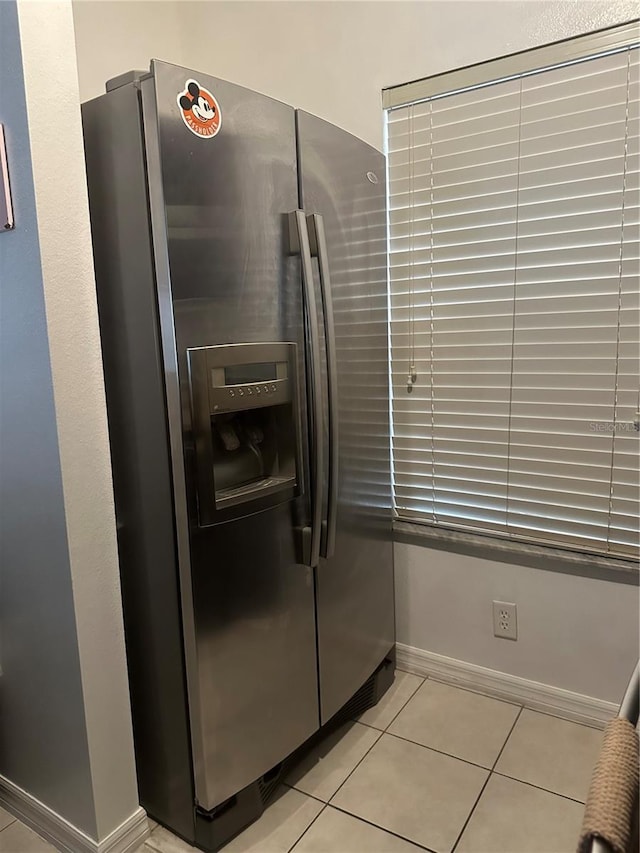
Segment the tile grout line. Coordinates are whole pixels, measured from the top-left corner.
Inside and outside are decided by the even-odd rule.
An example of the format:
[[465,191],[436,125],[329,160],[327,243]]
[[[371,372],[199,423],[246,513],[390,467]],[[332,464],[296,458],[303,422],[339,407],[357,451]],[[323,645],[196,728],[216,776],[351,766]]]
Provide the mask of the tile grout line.
[[[283,782],[282,785],[288,789],[292,789],[317,802],[322,804],[325,807],[329,807],[370,825],[375,828],[394,836],[424,850],[428,853],[436,853],[430,849],[426,847],[422,844],[406,836],[401,835],[395,831],[374,823],[361,815],[350,812],[345,808],[330,801],[326,801],[322,800],[316,796],[287,783]],[[430,747],[426,747],[413,741],[407,741],[415,745],[454,759],[487,772],[490,776],[493,772],[487,768],[480,765],[477,765],[452,755],[435,750]],[[495,775],[503,776],[504,778],[508,778],[513,781],[520,782],[528,785],[544,792],[559,796],[574,802],[584,805],[581,801],[573,800],[565,796],[552,791],[547,790],[515,778],[506,776],[506,774],[495,772]],[[313,821],[317,820],[320,815],[325,809],[323,808]],[[381,735],[386,733],[391,734],[380,730],[376,731],[380,731]],[[399,738],[397,739],[406,740],[403,738]],[[288,851],[290,853],[293,848]],[[394,737],[398,736],[392,735]],[[377,743],[380,738],[378,738]]]
[[[387,731],[387,729],[381,730],[371,726],[368,727],[380,733],[378,736],[369,748],[352,769],[347,776],[332,795],[327,802],[327,804],[331,803],[332,801],[371,751]],[[407,704],[416,694],[422,686],[421,683],[416,689],[407,699],[398,712],[388,724],[391,725],[401,711],[405,708]],[[426,680],[426,678],[423,678],[423,685]],[[358,722],[357,720],[353,722]]]
[[490,773],[493,773],[503,753],[514,730],[524,710],[524,706],[520,706],[520,709],[511,727],[499,752],[490,770]]
[[[415,689],[405,701],[384,729],[381,729],[376,726],[362,722],[359,718],[354,718],[354,721],[367,726],[383,733],[387,731],[400,714],[419,691],[428,677],[426,676],[419,676],[413,673],[405,673],[421,679],[422,683],[418,685]],[[397,670],[403,672],[402,670]]]
[[412,744],[422,748],[453,759],[484,771],[491,772],[491,768],[466,759],[461,758],[460,756],[449,753],[431,746],[426,745],[390,731],[385,731],[381,734],[386,734],[392,737]]
[[[523,706],[519,706],[514,703],[506,703],[518,708],[518,712],[499,752],[491,768],[487,768],[415,742],[397,735],[388,730],[407,705],[417,694],[429,678],[425,676],[423,681],[411,695],[388,724],[387,728],[381,731],[379,736],[371,747],[349,774],[333,795],[328,804],[346,814],[369,823],[369,821],[334,804],[333,800],[364,759],[385,734],[400,740],[411,743],[419,747],[441,754],[482,770],[487,773],[487,777],[450,853],[453,853],[483,793],[495,767],[523,711]],[[390,834],[416,845],[413,840],[392,832]],[[374,826],[383,831],[390,831],[372,822],[370,825]],[[417,845],[423,849],[429,850],[421,845]]]
[[288,853],[292,853],[292,852],[296,846],[327,808],[329,804],[323,802],[323,806],[307,827],[303,831],[296,839],[292,846],[288,848]]
[[330,797],[325,801],[314,795],[310,794],[302,789],[298,788],[294,785],[288,785],[299,792],[311,797],[317,801],[322,802],[326,805],[330,804],[332,800],[364,759],[378,742],[384,733],[383,731],[371,726],[365,726],[368,728],[378,733],[378,736],[358,761],[342,782]]
[[379,731],[379,735],[352,769],[347,776],[334,792],[327,802],[329,804],[350,778],[352,775],[383,736],[384,732],[377,730],[375,731]]
[[[384,828],[372,823],[333,804],[332,801],[358,767],[387,731],[387,729],[415,695],[428,678],[424,676],[415,676],[423,679],[421,682],[405,701],[389,723],[386,729],[382,729],[360,722],[356,717],[349,722],[358,723],[378,733],[378,736],[327,801],[323,800],[283,781],[284,785],[297,791],[319,802],[323,803],[323,807],[310,824],[298,838],[287,853],[292,853],[293,849],[324,811],[330,806],[340,812],[370,825],[382,831],[386,832],[410,843],[416,843]],[[419,845],[417,845],[428,853],[434,852]]]
[[473,805],[467,817],[462,826],[451,849],[450,853],[455,853],[457,847],[464,834],[467,827],[483,794],[492,775],[491,771],[487,771],[487,776]]
[[315,795],[309,793],[295,786],[283,781],[282,783],[286,788],[291,789],[325,805],[327,805],[328,801],[323,800]]
[[587,728],[594,730],[603,732],[606,724],[603,722],[602,726],[585,722],[579,722],[551,712],[529,707],[530,706],[523,705],[523,709],[531,713],[538,714],[570,724]]
[[[376,727],[370,726],[369,727],[379,732],[379,736],[350,772],[345,779],[336,790],[326,805],[339,811],[357,820],[359,820],[371,826],[416,846],[427,853],[435,853],[431,849],[424,846],[414,840],[374,823],[359,815],[354,814],[341,807],[333,802],[334,799],[345,784],[375,746],[381,741],[382,736],[386,734],[397,739],[406,741],[424,749],[430,750],[478,768],[488,773],[487,778],[479,795],[478,801],[490,777],[491,772],[488,768],[480,766],[451,755],[434,750],[421,744],[409,740],[393,734],[389,730],[399,715],[416,695],[428,680],[430,676],[417,676],[423,679],[422,683],[417,686],[388,724],[384,730],[377,729]],[[523,709],[519,705],[519,710],[515,720],[496,759],[497,761]],[[475,808],[475,802],[474,804],[469,817]],[[465,824],[462,831],[466,828],[466,822]],[[455,844],[451,852],[455,849]],[[515,704],[513,703],[504,703],[507,704]]]
[[391,726],[413,698],[414,698],[428,680],[428,676],[422,676],[422,683],[417,686],[398,711],[393,717],[383,731],[383,732],[387,733],[389,728]]
[[469,823],[493,773],[494,769],[497,764],[520,717],[525,707],[520,706],[518,713],[492,766],[487,775],[487,777],[461,829],[451,850],[451,853],[455,853],[457,847],[464,834]]
[[355,722],[357,722],[361,725],[365,726],[379,732],[384,733],[385,730],[383,729],[378,728],[378,727],[368,723],[365,723],[360,720],[355,720]]
[[[401,711],[394,718],[387,729],[383,730],[378,730],[393,737],[413,744],[477,768],[488,772],[529,786],[550,794],[561,797],[570,801],[585,805],[585,801],[575,798],[551,789],[502,772],[495,769],[499,760],[516,725],[524,711],[529,711],[533,713],[540,713],[547,716],[577,725],[584,725],[562,718],[558,718],[553,715],[542,712],[533,711],[525,706],[518,706],[514,703],[504,702],[504,704],[512,705],[514,707],[519,707],[518,713],[494,762],[491,767],[488,767],[469,760],[458,755],[418,742],[406,736],[389,731],[389,729]],[[417,688],[410,698],[414,697],[420,688]],[[401,710],[403,710],[410,700],[407,701]],[[587,728],[596,728],[589,726],[584,726]]]
[[[332,802],[342,788],[369,753],[381,739],[383,735],[387,734],[394,738],[408,742],[420,747],[454,759],[487,772],[487,777],[475,802],[450,852],[453,853],[460,839],[491,776],[492,771],[500,757],[513,730],[523,710],[523,706],[515,703],[504,702],[504,703],[518,708],[518,713],[493,764],[491,769],[473,763],[423,745],[394,734],[389,729],[408,704],[424,686],[430,676],[417,676],[423,678],[422,682],[403,704],[384,730],[377,729],[373,726],[368,727],[380,732],[379,736],[350,772],[326,804],[350,816],[363,821],[385,832],[389,832],[385,827],[372,823],[358,815],[353,814]],[[417,843],[411,839],[392,832],[389,833],[412,844]],[[429,849],[417,844],[420,848],[430,853]]]
[[[535,784],[519,778],[496,770],[498,762],[504,750],[516,724],[525,710],[531,713],[537,713],[577,725],[584,725],[582,724],[556,717],[550,714],[545,714],[545,712],[534,711],[526,706],[522,706],[521,710],[497,758],[491,770],[491,774],[500,776],[529,786],[541,791],[557,796],[561,797],[571,802],[574,802],[584,806],[585,802],[550,789]],[[588,728],[595,728],[588,726],[584,726]]]
[[518,778],[499,771],[494,770],[491,774],[505,778],[526,785],[535,789],[580,805],[584,807],[586,802],[569,796]]
[[[423,683],[417,687],[388,725],[382,732],[391,736],[414,744],[433,751],[442,755],[461,761],[470,765],[486,771],[492,772],[503,751],[510,736],[525,706],[517,703],[495,698],[466,688],[440,681],[430,676],[417,676],[423,678]],[[391,732],[390,728],[408,704],[417,694],[428,680],[456,689],[460,689],[485,698],[503,703],[519,709],[515,719],[497,756],[491,768],[485,766],[437,748],[423,744],[408,737]]]
[[[562,715],[560,711],[554,712],[531,707],[524,703],[516,700],[506,699],[489,692],[484,692],[478,688],[469,687],[452,681],[443,680],[436,675],[418,676],[426,679],[428,678],[434,682],[446,686],[466,691],[479,696],[509,705],[522,708],[532,713],[536,713],[579,726],[600,731],[604,730],[605,722],[600,723],[594,720],[593,722],[579,721]],[[416,675],[418,673],[410,673]]]
[[[46,845],[47,848],[51,850],[51,853],[57,853],[56,849],[51,841],[34,828],[28,825],[18,818],[7,812],[12,818],[10,822],[0,830],[0,841],[3,832],[16,824],[22,829],[27,831],[27,833],[35,835],[39,841]],[[4,853],[4,848],[0,848],[0,850]]]
[[[397,717],[404,709],[410,700],[415,696],[418,691],[422,686],[420,683],[416,688],[405,701],[397,712],[393,717],[389,723],[386,728],[380,728],[371,724],[363,722],[358,718],[354,717],[347,721],[347,723],[355,723],[359,724],[379,733],[379,736],[376,740],[372,746],[379,741],[381,735],[387,732],[388,729],[393,723]],[[296,788],[296,786],[283,782],[288,787],[295,788],[295,789],[312,797],[319,800],[321,802],[326,802],[311,794],[308,794],[300,789]],[[418,676],[413,673],[405,673],[416,677],[421,679],[423,683],[427,680],[427,676]],[[350,775],[351,775],[358,765],[357,764],[345,779],[343,783],[341,783],[340,787],[346,782]],[[365,757],[369,750],[367,751],[360,761]],[[334,794],[333,797],[338,792],[339,787]],[[403,670],[399,670],[397,671],[406,672]],[[326,801],[327,803],[330,801]]]
[[406,836],[401,835],[394,831],[381,826],[359,815],[356,815],[348,811],[344,808],[333,804],[328,804],[329,807],[366,824],[387,834],[391,835],[410,844],[427,853],[435,853],[437,852]]
[[333,794],[328,801],[324,801],[293,786],[289,786],[319,802],[322,802],[324,806],[287,853],[293,853],[294,848],[319,817],[328,808],[332,808],[347,816],[360,821],[372,827],[416,846],[427,853],[436,853],[413,840],[373,823],[359,815],[354,814],[339,806],[335,805],[332,801],[366,757],[379,741],[398,716],[423,685],[428,678],[417,676],[422,678],[422,683],[418,685],[406,700],[384,730],[361,722],[357,719],[351,720],[377,732],[378,736]]
[[[427,853],[433,853],[430,849],[412,839],[399,834],[335,804],[333,800],[367,756],[381,739],[382,735],[386,734],[480,769],[487,773],[487,777],[460,832],[451,850],[454,853],[459,844],[493,774],[500,776],[581,805],[583,802],[500,772],[495,769],[524,710],[591,728],[597,727],[571,721],[547,712],[530,709],[518,703],[488,695],[479,691],[448,682],[402,670],[397,670],[420,678],[421,682],[406,699],[384,729],[355,718],[352,721],[378,732],[378,736],[349,773],[330,798],[326,801],[298,789],[302,793],[323,805],[320,811],[288,851],[290,853],[318,819],[329,807],[365,824],[416,846]],[[388,731],[395,721],[428,680],[453,688],[458,689],[518,708],[518,712],[492,765],[488,768],[457,756],[412,740]]]
[[[314,795],[302,789],[288,783],[282,783],[294,789],[321,802],[325,802],[333,804],[331,800],[348,780],[371,749],[379,742],[383,735],[387,735],[391,737],[416,746],[420,748],[443,756],[489,773],[492,773],[492,768],[482,765],[476,763],[458,756],[418,742],[407,737],[396,734],[387,730],[381,730],[371,726],[366,726],[379,734],[378,737],[345,779],[329,800],[325,801]],[[501,754],[504,744],[499,753]],[[498,774],[502,776],[507,774]],[[521,781],[516,778],[515,781]]]

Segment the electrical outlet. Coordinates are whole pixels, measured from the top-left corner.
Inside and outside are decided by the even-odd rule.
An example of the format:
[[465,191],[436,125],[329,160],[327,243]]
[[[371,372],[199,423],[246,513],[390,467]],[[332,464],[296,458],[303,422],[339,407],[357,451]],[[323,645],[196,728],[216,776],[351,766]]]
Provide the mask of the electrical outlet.
[[494,636],[501,638],[517,640],[517,607],[515,603],[510,603],[498,601],[493,601],[493,620]]

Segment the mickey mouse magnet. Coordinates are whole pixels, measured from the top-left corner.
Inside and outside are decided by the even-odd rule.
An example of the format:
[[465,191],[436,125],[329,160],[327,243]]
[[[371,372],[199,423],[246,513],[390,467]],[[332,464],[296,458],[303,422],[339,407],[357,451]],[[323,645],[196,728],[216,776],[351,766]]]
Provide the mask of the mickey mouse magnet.
[[220,131],[222,117],[219,106],[214,96],[194,79],[188,79],[185,85],[185,89],[177,95],[177,101],[184,123],[191,132],[202,138],[212,138]]

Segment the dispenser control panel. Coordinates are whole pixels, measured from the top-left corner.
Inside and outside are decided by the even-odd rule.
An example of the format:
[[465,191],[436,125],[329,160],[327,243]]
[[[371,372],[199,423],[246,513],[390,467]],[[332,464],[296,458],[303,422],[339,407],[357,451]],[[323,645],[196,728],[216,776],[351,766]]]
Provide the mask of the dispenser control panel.
[[[257,385],[240,385],[229,388],[226,393],[229,398],[248,396],[247,397],[254,395],[258,397],[262,394],[267,395],[276,395],[283,386],[279,383],[264,383]],[[272,396],[271,398],[275,403],[275,398]]]
[[[236,363],[216,364],[210,367],[211,383],[209,394],[212,412],[233,411],[283,403],[291,398],[289,358],[283,360],[246,362],[245,359],[252,354],[244,345],[229,345],[223,354],[225,360],[237,359]],[[290,356],[290,352],[282,353]]]

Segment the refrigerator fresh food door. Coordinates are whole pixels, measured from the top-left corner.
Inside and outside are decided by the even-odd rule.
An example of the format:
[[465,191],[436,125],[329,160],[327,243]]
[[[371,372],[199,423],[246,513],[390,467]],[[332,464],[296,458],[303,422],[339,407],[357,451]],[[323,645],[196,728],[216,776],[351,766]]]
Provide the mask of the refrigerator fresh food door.
[[325,461],[324,472],[323,539],[316,586],[317,603],[321,720],[324,724],[364,683],[395,643],[390,470],[385,200],[385,161],[381,154],[352,135],[308,113],[297,111],[297,133],[302,207],[307,214],[322,335]]
[[[235,85],[154,60],[151,77],[142,83],[151,211],[173,465],[177,533],[183,544],[179,553],[196,798],[202,810],[213,809],[268,772],[319,727],[313,570],[299,560],[297,529],[309,523],[305,483],[306,451],[287,499],[256,512],[255,501],[235,501],[221,523],[198,522],[198,481],[188,351],[225,345],[288,342],[299,364],[286,375],[298,378],[295,442],[306,448],[304,368],[305,342],[299,260],[288,255],[288,213],[298,207],[294,111],[285,105]],[[250,478],[261,477],[269,459],[269,411],[264,406],[211,420],[223,455],[217,475],[233,487]],[[266,347],[252,368],[259,380],[275,361]],[[253,373],[244,369],[238,383],[252,386]]]

